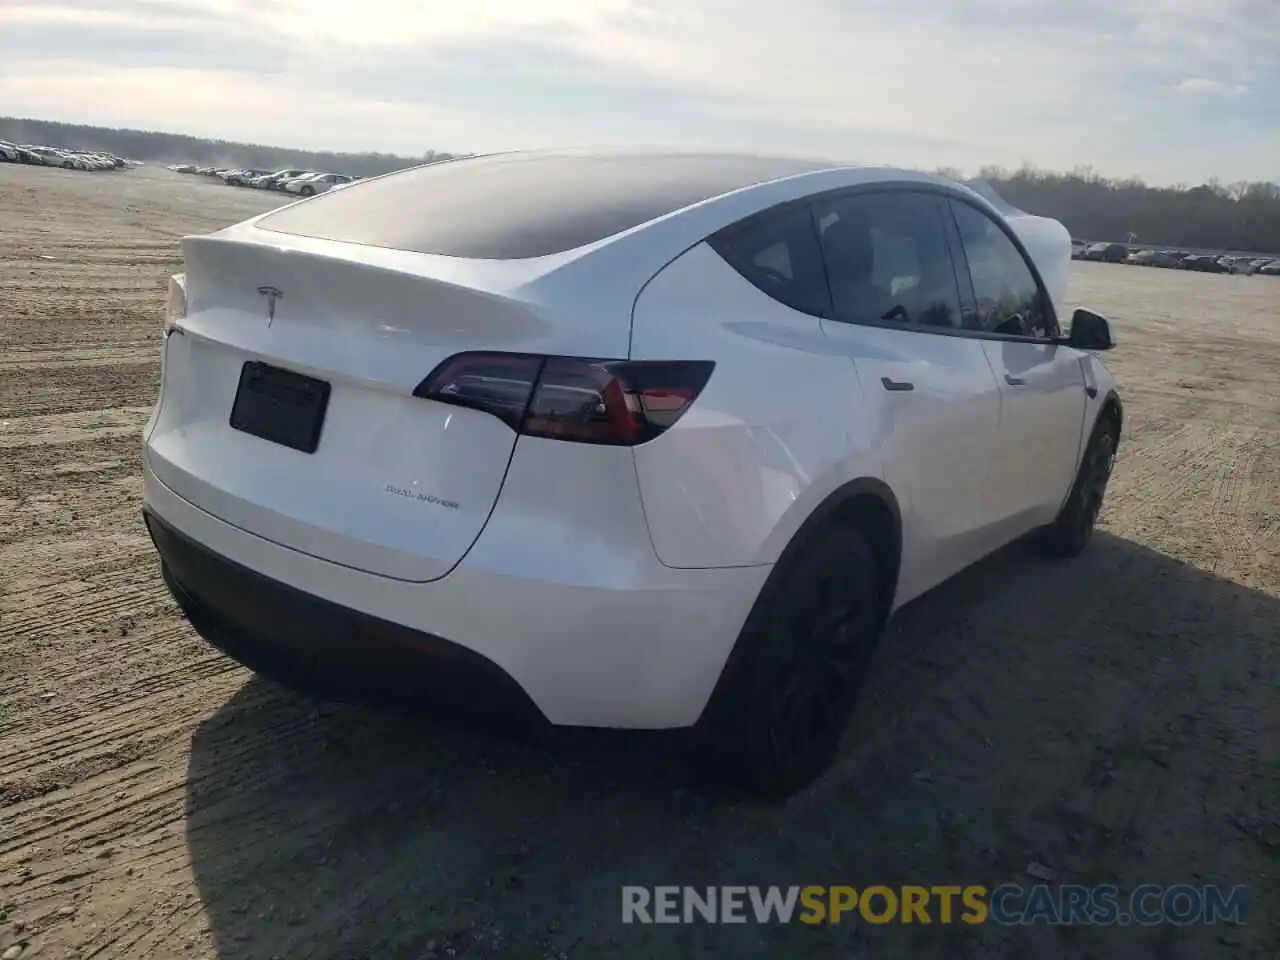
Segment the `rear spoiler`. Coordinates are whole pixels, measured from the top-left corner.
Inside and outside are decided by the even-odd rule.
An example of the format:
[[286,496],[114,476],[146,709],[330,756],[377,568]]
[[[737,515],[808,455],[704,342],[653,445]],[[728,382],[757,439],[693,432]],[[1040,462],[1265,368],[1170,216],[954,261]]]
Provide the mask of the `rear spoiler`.
[[965,181],[964,185],[987,201],[999,212],[1022,242],[1037,267],[1061,324],[1066,323],[1066,283],[1071,261],[1071,235],[1062,223],[1055,219],[1029,214],[1009,204],[986,180]]

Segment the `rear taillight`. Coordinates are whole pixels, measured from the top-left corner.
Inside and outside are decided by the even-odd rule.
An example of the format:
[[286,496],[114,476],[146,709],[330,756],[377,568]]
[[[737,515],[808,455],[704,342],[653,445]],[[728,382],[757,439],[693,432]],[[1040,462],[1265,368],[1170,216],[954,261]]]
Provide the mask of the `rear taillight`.
[[414,391],[415,396],[478,409],[498,417],[514,429],[519,430],[529,399],[546,359],[542,356],[492,353],[464,353],[453,356],[438,366]]
[[710,361],[627,361],[478,352],[458,354],[445,361],[414,390],[415,396],[485,411],[503,420],[520,434],[577,442],[635,446],[661,434],[681,417],[705,386],[715,365]]

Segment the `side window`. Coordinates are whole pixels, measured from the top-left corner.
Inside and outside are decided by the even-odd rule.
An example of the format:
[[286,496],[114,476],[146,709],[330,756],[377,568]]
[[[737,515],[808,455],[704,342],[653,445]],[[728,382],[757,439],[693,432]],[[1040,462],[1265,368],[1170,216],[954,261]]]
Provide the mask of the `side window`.
[[966,203],[950,201],[968,264],[978,311],[965,317],[965,326],[982,331],[1035,337],[1046,337],[1056,332],[1043,294],[1023,255],[1000,227],[985,213]]
[[771,297],[799,311],[818,316],[830,313],[830,302],[819,248],[810,212],[803,204],[793,204],[754,216],[721,232],[710,240],[711,246],[748,281]]
[[958,327],[960,323],[960,299],[939,200],[929,194],[893,191],[840,197],[813,205],[831,292],[834,317],[850,322],[874,323],[887,321],[929,327]]

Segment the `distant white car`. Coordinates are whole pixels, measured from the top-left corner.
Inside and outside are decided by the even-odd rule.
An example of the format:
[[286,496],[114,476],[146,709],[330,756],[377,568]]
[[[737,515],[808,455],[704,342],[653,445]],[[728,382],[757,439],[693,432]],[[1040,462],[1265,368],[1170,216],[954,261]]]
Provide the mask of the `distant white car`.
[[0,140],[0,160],[7,162],[20,162],[20,156],[19,149],[17,145],[8,141]]
[[47,166],[74,169],[77,165],[73,159],[62,152],[49,147],[38,145],[24,145],[24,149],[38,158],[40,163]]
[[315,171],[311,171],[292,168],[284,168],[252,182],[255,187],[261,186],[266,189],[277,190],[283,190],[283,184],[293,179],[314,175]]
[[309,176],[287,181],[283,185],[284,191],[303,196],[309,196],[325,192],[337,185],[345,185],[351,183],[353,178],[348,176],[328,173],[318,173]]
[[258,178],[267,175],[265,171],[240,169],[226,174],[222,178],[227,185],[242,186],[249,186]]
[[992,552],[1032,531],[1051,553],[1074,556],[1091,541],[1122,431],[1122,404],[1097,353],[1113,346],[1107,319],[1076,309],[1066,332],[1070,237],[1060,222],[1021,213],[964,184],[911,170],[737,154],[585,153],[511,153],[421,166],[279,209],[183,245],[186,272],[170,280],[158,402],[144,430],[144,511],[166,582],[198,632],[251,667],[305,687],[316,675],[466,704],[507,704],[536,724],[691,729],[746,786],[770,794],[791,793],[817,777],[833,756],[886,621],[896,609]]

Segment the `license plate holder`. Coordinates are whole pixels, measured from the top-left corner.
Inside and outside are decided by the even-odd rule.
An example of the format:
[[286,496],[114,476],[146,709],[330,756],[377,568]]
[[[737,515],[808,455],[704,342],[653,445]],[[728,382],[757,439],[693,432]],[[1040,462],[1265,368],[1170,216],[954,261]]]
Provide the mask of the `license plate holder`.
[[330,393],[330,384],[325,381],[256,361],[248,361],[243,366],[230,418],[232,428],[308,454],[314,453],[318,447]]

